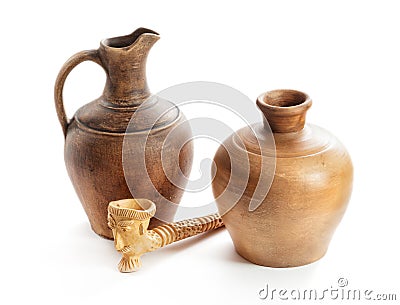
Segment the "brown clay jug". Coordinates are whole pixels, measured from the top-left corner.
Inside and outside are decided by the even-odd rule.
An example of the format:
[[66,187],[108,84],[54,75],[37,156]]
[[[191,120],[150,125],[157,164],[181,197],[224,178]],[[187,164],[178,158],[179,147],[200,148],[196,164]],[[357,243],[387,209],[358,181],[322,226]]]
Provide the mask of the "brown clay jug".
[[[102,40],[97,50],[83,51],[72,56],[64,65],[58,75],[55,86],[55,101],[57,114],[65,136],[65,161],[68,173],[91,224],[92,229],[101,236],[112,239],[113,235],[107,224],[107,206],[110,201],[132,197],[132,187],[136,195],[156,202],[159,218],[165,221],[173,221],[177,206],[163,206],[162,199],[167,198],[174,203],[178,204],[184,191],[171,183],[167,177],[172,176],[182,184],[190,171],[193,154],[193,148],[191,142],[186,142],[191,136],[191,128],[181,128],[176,132],[168,147],[168,153],[172,160],[160,160],[164,140],[172,129],[183,122],[185,118],[181,111],[171,103],[151,95],[147,86],[145,66],[148,52],[159,37],[158,33],[144,28],[140,28],[129,35]],[[107,78],[103,94],[97,99],[79,109],[69,121],[64,109],[62,94],[65,80],[72,69],[80,63],[88,60],[98,64],[104,69]],[[145,170],[138,165],[138,156],[143,154],[146,149],[145,160],[147,166]],[[161,223],[154,217],[149,227],[151,228]],[[142,143],[141,138],[143,134],[147,136],[145,146],[134,143]],[[129,124],[134,113],[139,117],[134,124]],[[146,179],[142,179],[147,174],[151,180],[152,186]],[[122,148],[125,142],[129,142],[129,147]],[[179,159],[178,168],[175,160]],[[127,185],[127,178],[132,182]],[[127,165],[123,165],[123,157]],[[166,174],[163,170],[170,171]]]
[[[290,267],[304,265],[318,260],[326,253],[330,240],[346,209],[352,189],[353,167],[348,153],[343,145],[333,136],[322,128],[309,124],[305,124],[306,113],[312,102],[306,94],[293,90],[276,90],[262,94],[257,100],[257,104],[264,116],[264,122],[240,129],[226,140],[216,153],[214,160],[216,167],[212,184],[213,192],[224,223],[230,234],[237,252],[246,259],[256,264],[273,267]],[[261,202],[255,210],[249,209],[259,179],[262,174],[273,175],[269,191],[255,198]],[[275,147],[267,140],[270,135],[274,139]],[[245,176],[246,170],[246,163],[249,167],[249,175]],[[244,148],[237,146],[241,140]],[[242,160],[247,157],[248,163]],[[236,203],[232,201],[237,198]]]

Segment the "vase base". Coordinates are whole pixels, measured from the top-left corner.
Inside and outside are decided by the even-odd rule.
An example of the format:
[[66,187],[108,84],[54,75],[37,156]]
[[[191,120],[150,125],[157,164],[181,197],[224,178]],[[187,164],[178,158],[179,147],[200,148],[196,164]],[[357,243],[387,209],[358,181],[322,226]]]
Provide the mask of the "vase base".
[[260,266],[272,268],[292,268],[304,266],[314,263],[318,261],[324,257],[327,251],[326,250],[321,254],[317,256],[308,258],[305,258],[301,260],[290,260],[292,259],[284,260],[282,259],[283,255],[279,256],[280,260],[275,260],[269,259],[269,260],[254,258],[256,257],[251,257],[248,255],[243,255],[239,250],[235,248],[236,253],[249,262]]

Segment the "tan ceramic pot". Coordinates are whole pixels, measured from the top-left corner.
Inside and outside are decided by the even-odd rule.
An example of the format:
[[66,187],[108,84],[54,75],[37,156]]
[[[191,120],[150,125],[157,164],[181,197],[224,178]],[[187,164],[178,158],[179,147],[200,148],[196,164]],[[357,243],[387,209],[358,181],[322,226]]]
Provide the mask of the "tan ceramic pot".
[[[326,253],[330,240],[346,209],[352,189],[353,169],[350,157],[344,146],[326,130],[311,124],[305,124],[306,113],[312,103],[310,98],[302,92],[291,90],[275,90],[261,95],[257,100],[257,104],[264,116],[264,122],[241,129],[228,138],[218,150],[214,158],[216,166],[215,177],[212,184],[214,195],[224,223],[230,234],[237,252],[249,261],[260,265],[274,267],[290,267],[304,265],[318,260]],[[254,211],[249,211],[249,205],[259,178],[264,174],[273,175],[271,187],[267,193],[257,195],[261,203]],[[266,139],[272,134],[277,151]],[[239,140],[243,141],[245,154],[237,144]],[[237,197],[239,202],[231,208],[233,202]],[[249,163],[243,161],[244,156],[248,158]],[[245,176],[248,164],[249,176]],[[234,165],[236,170],[232,171]]]
[[[180,110],[170,102],[151,96],[146,79],[146,60],[151,47],[160,38],[157,33],[149,29],[139,28],[131,34],[103,40],[98,49],[80,52],[71,57],[63,66],[58,76],[55,87],[55,100],[57,113],[65,136],[65,162],[71,180],[88,217],[93,230],[98,234],[107,238],[114,238],[107,224],[107,206],[110,201],[128,198],[132,198],[132,194],[138,198],[146,198],[155,202],[157,207],[158,218],[168,222],[173,221],[177,205],[165,204],[169,200],[173,203],[179,203],[184,190],[171,183],[168,177],[172,177],[181,185],[185,184],[186,178],[190,171],[193,154],[192,142],[185,142],[192,137],[190,128],[178,128],[166,146],[164,142],[171,130],[185,122],[185,118]],[[66,118],[62,96],[63,87],[67,76],[75,66],[86,60],[93,61],[100,65],[106,73],[107,79],[103,94],[97,99],[79,109],[70,121]],[[161,152],[164,147],[171,158],[162,160]],[[150,228],[161,223],[154,217],[150,223]],[[141,156],[145,150],[145,168],[143,168]],[[137,118],[134,124],[130,122],[134,114]]]

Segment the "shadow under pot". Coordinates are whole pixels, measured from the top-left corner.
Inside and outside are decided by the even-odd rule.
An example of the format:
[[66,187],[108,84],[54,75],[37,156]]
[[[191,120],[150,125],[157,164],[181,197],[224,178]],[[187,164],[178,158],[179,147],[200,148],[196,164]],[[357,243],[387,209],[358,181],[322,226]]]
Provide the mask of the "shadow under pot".
[[[214,158],[215,166],[213,176],[212,188],[223,221],[232,238],[236,251],[243,257],[253,263],[273,267],[293,267],[311,263],[324,256],[334,232],[345,212],[352,191],[353,167],[350,157],[344,146],[331,134],[318,126],[305,123],[306,113],[312,102],[307,94],[293,90],[275,90],[260,95],[257,100],[257,105],[263,114],[264,122],[245,127],[232,134],[218,149]],[[261,184],[263,191],[256,190]],[[259,183],[263,179],[268,183]]]

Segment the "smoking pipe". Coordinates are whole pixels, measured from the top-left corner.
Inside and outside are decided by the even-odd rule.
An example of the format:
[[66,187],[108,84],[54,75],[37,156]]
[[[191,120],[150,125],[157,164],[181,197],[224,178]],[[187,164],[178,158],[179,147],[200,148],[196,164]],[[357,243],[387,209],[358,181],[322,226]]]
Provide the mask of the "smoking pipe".
[[156,212],[156,206],[152,201],[145,199],[124,199],[110,202],[108,206],[108,225],[113,233],[115,249],[122,254],[122,258],[118,266],[120,272],[130,272],[137,271],[141,266],[141,257],[144,253],[153,251],[174,242],[218,228],[224,225],[220,216],[216,214],[181,221],[162,225],[149,230],[148,229],[149,222]]

